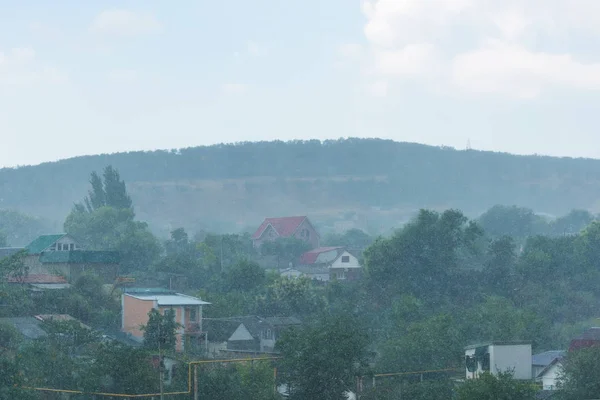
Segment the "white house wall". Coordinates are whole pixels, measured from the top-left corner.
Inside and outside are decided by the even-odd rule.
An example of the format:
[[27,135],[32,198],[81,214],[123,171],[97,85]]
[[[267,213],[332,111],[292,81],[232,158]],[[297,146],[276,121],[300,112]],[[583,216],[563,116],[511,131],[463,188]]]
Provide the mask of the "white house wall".
[[492,345],[489,347],[490,359],[490,372],[495,375],[500,372],[504,372],[510,370],[514,370],[514,378],[519,379],[528,380],[532,378],[531,359],[531,345],[527,344],[519,344],[517,345]]
[[558,379],[562,372],[562,367],[560,362],[557,362],[549,368],[546,372],[542,377],[542,384],[543,390],[557,390]]
[[[331,266],[331,268],[359,268],[361,267],[357,258],[345,250],[340,257],[335,260]],[[341,259],[345,256],[349,256],[349,262],[347,263],[343,263]]]

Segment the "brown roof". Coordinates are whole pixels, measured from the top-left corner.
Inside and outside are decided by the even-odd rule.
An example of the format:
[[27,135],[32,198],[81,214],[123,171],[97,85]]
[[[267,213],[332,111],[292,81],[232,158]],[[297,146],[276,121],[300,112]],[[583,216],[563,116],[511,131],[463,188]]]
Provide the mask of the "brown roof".
[[295,217],[267,218],[266,218],[254,234],[252,239],[259,239],[262,235],[270,224],[280,237],[289,237],[293,235],[301,224],[306,218],[306,216],[293,216]]

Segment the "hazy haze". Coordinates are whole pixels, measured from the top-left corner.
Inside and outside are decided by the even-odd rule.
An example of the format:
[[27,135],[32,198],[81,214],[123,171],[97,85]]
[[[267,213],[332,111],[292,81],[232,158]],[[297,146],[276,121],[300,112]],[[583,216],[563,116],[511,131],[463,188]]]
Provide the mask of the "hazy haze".
[[84,154],[160,148],[176,148],[223,142],[306,138],[375,137],[465,148],[469,139],[473,148],[524,153],[600,157],[600,138],[596,133],[596,115],[600,97],[600,3],[596,0],[304,0],[274,1],[261,0],[181,1],[176,4],[156,1],[93,2],[39,1],[4,5],[0,23],[0,166],[24,165]]

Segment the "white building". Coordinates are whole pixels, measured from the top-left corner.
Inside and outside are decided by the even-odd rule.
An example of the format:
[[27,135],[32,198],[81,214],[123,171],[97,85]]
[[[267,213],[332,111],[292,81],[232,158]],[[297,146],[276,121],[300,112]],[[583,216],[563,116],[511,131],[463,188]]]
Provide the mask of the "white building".
[[468,346],[465,349],[465,356],[466,378],[469,379],[477,378],[481,373],[488,372],[495,376],[501,372],[513,371],[512,372],[515,379],[528,380],[532,379],[532,356],[531,343],[522,341],[502,342],[498,341]]

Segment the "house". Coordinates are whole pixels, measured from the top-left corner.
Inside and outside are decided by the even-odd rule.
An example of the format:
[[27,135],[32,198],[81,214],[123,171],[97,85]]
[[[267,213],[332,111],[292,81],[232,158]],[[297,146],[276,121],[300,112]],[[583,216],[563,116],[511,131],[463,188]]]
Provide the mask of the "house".
[[270,353],[274,352],[276,341],[283,331],[291,327],[300,325],[301,321],[294,317],[272,317],[245,316],[241,317],[216,318],[205,320],[205,329],[207,333],[209,353],[209,357],[214,357],[219,353]]
[[495,375],[501,372],[512,370],[515,379],[528,380],[532,379],[532,360],[531,343],[523,341],[502,342],[496,341],[486,343],[468,346],[465,349],[465,356],[466,378],[469,379],[477,378],[482,372],[488,372]]
[[33,317],[42,322],[77,322],[81,328],[91,330],[91,327],[79,321],[78,319],[74,318],[68,314],[40,314]]
[[83,274],[91,272],[101,277],[105,283],[112,283],[117,276],[118,266],[120,259],[118,252],[85,250],[74,238],[67,234],[58,234],[54,235],[42,235],[25,247],[26,253],[25,264],[31,274],[48,274],[64,276],[68,282],[73,282]]
[[11,326],[26,340],[34,340],[41,339],[47,336],[47,333],[41,328],[42,321],[34,317],[8,317],[6,318],[0,318],[0,324],[3,324]]
[[563,357],[556,358],[539,373],[536,377],[536,381],[541,382],[542,384],[542,389],[546,391],[550,391],[557,390],[558,388],[559,379],[562,373],[562,361]]
[[167,289],[139,288],[127,288],[122,295],[122,331],[130,335],[132,339],[143,342],[143,334],[142,327],[147,324],[149,318],[148,314],[152,309],[156,309],[162,314],[169,309],[174,311],[176,321],[180,326],[176,333],[176,351],[191,350],[203,346],[202,315],[202,306],[210,304],[198,298],[178,293]]
[[287,270],[286,274],[291,276],[298,273],[304,276],[323,281],[336,280],[346,280],[350,281],[360,279],[362,268],[357,258],[343,247],[322,247],[308,251],[303,254],[300,259],[297,267],[293,268],[296,272]]
[[256,231],[252,236],[253,246],[258,249],[267,241],[273,241],[279,238],[289,238],[293,237],[304,241],[310,244],[311,248],[319,248],[320,237],[317,231],[306,216],[296,216],[294,217],[266,218]]
[[569,351],[575,350],[588,347],[594,346],[600,344],[600,327],[592,327],[587,329],[584,333],[578,336],[571,340],[569,348]]
[[565,356],[566,352],[562,350],[552,350],[537,354],[532,356],[532,375],[538,382],[542,382],[544,390],[553,390],[556,386],[556,380],[559,369],[560,360]]

